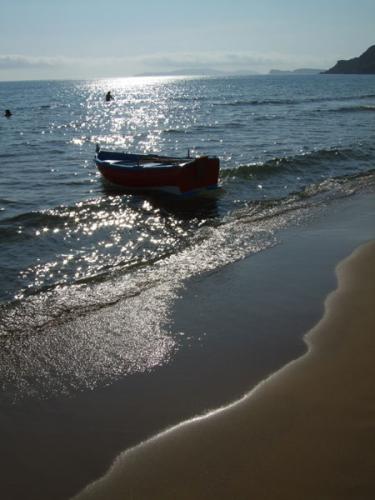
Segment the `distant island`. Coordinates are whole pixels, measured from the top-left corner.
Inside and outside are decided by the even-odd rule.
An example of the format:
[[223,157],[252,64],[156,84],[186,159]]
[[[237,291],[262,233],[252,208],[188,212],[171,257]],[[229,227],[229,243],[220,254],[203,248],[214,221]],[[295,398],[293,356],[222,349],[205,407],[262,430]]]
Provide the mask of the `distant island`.
[[319,74],[323,72],[323,70],[321,69],[303,68],[299,68],[301,69],[289,70],[285,70],[271,69],[269,72],[270,75],[285,75],[289,74],[296,75],[304,75]]
[[134,76],[139,77],[147,77],[170,76],[231,76],[239,76],[256,75],[257,73],[251,70],[240,71],[234,72],[227,72],[209,68],[201,69],[203,68],[189,68],[187,69],[181,69],[172,71],[154,72],[147,72],[134,75]]
[[141,73],[134,76],[141,77],[164,76],[194,76],[198,75],[207,76],[220,76],[224,74],[223,72],[216,70],[212,69],[192,68],[187,69],[183,69],[171,71],[155,72],[149,72]]
[[358,57],[347,60],[339,60],[336,65],[331,68],[323,73],[328,74],[375,74],[375,44],[366,50],[363,54]]

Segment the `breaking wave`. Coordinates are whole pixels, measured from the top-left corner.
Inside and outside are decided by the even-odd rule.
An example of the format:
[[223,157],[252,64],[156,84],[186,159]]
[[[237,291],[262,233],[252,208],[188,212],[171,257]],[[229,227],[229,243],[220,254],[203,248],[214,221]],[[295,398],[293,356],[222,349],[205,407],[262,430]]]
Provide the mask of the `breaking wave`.
[[250,178],[254,176],[259,176],[266,177],[281,173],[281,171],[290,171],[295,173],[299,170],[310,168],[313,166],[324,167],[327,162],[360,161],[374,161],[373,147],[369,146],[368,147],[338,148],[332,148],[303,153],[288,157],[274,158],[265,162],[254,163],[245,165],[240,165],[233,168],[227,168],[222,170],[221,175],[222,179],[231,178]]

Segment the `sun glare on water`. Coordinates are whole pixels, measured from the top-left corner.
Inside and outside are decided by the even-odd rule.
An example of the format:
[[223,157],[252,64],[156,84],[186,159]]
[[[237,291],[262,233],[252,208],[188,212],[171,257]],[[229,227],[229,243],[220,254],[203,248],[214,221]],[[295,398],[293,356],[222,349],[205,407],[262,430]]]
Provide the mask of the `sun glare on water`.
[[[90,142],[100,143],[102,147],[119,148],[123,150],[134,150],[145,153],[166,150],[165,132],[171,129],[182,130],[191,124],[193,114],[187,112],[187,104],[180,100],[184,94],[183,77],[169,77],[156,76],[152,77],[139,77],[117,78],[84,82],[86,97],[82,103],[85,113],[83,120],[85,127],[85,135],[80,134],[72,139],[75,144],[80,144],[87,139],[87,133],[91,128]],[[108,102],[104,99],[108,91],[114,98]],[[72,123],[73,127],[82,128],[82,124]],[[101,130],[106,132],[97,135],[94,130]],[[179,148],[178,141],[171,148]]]

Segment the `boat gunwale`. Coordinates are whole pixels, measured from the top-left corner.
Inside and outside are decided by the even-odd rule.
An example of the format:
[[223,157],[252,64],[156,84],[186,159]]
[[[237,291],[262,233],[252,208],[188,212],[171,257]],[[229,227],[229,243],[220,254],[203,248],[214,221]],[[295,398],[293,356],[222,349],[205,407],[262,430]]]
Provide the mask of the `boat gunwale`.
[[130,171],[139,170],[141,171],[147,169],[154,171],[157,170],[166,170],[179,169],[184,167],[190,164],[192,162],[180,163],[167,163],[145,162],[146,163],[132,161],[124,162],[120,160],[116,161],[95,159],[96,164],[101,167],[122,170],[132,170]]

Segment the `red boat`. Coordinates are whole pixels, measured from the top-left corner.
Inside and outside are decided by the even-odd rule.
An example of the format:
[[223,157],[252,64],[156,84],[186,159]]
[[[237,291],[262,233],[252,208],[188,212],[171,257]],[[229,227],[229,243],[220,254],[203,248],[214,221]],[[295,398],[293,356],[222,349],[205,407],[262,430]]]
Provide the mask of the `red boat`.
[[219,158],[205,156],[193,158],[189,157],[183,158],[161,156],[153,154],[132,154],[106,151],[102,150],[97,146],[95,162],[99,171],[107,181],[128,190],[157,190],[181,195],[193,195],[218,188]]

